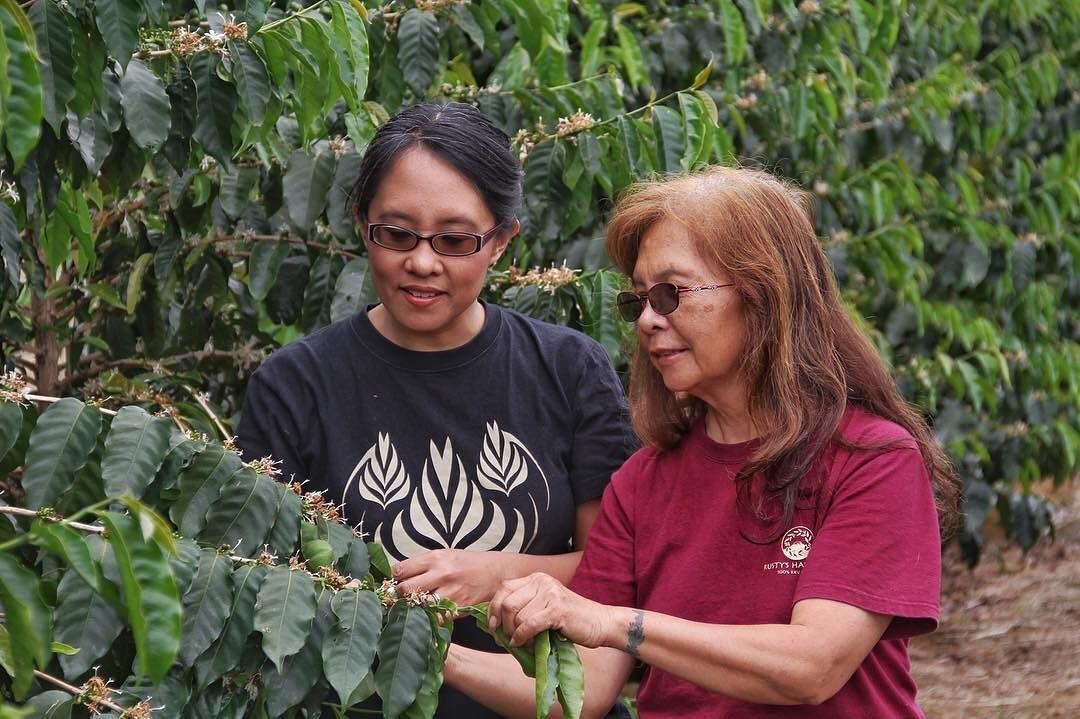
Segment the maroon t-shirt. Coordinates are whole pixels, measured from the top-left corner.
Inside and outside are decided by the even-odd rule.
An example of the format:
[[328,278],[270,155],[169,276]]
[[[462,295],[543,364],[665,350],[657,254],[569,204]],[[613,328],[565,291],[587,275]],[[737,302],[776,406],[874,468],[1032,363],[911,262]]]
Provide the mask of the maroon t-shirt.
[[932,489],[915,441],[899,425],[851,408],[841,424],[841,435],[850,442],[889,448],[850,450],[832,444],[819,464],[821,486],[816,499],[801,506],[779,540],[763,545],[745,537],[761,538],[761,530],[738,511],[734,474],[752,453],[755,442],[726,445],[708,439],[702,422],[672,451],[640,450],[612,477],[571,589],[603,604],[642,608],[700,622],[723,624],[789,623],[793,605],[804,598],[825,598],[894,617],[884,635],[843,688],[822,706],[784,706],[753,704],[708,691],[664,671],[649,667],[637,694],[641,719],[704,717],[921,717],[908,657],[908,637],[934,630],[939,618],[940,540]]

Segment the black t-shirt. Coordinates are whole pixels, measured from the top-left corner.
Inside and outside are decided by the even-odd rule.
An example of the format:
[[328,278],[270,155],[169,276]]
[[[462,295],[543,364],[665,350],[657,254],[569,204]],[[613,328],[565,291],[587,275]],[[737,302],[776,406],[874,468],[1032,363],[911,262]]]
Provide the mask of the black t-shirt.
[[[485,304],[485,322],[479,334],[460,348],[422,353],[392,344],[373,327],[365,311],[344,319],[273,353],[251,377],[236,439],[247,460],[269,455],[280,461],[284,476],[306,481],[305,490],[325,490],[326,498],[342,504],[346,519],[398,560],[438,547],[557,555],[571,550],[577,505],[600,497],[612,474],[635,449],[624,394],[602,346],[577,331],[544,323],[495,305]],[[444,687],[437,717],[494,717],[460,695],[450,696]],[[455,641],[493,651],[494,645],[464,621],[455,628]]]

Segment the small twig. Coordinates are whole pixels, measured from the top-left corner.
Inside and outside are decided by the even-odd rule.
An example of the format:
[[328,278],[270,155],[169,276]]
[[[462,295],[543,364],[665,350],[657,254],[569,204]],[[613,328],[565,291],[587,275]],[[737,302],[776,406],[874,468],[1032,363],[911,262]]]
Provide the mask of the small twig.
[[216,240],[223,242],[268,241],[276,241],[318,249],[330,253],[336,253],[348,258],[353,259],[361,256],[360,254],[346,250],[342,248],[286,235],[249,233],[241,234],[231,234],[217,233]]
[[[68,683],[58,678],[35,669],[33,674],[38,678],[52,684],[70,693],[76,697],[84,697],[84,690]],[[127,713],[127,709],[103,697],[99,697],[91,699],[84,699],[95,706],[90,708],[93,709],[98,705],[103,706],[123,716]]]
[[183,384],[184,389],[187,390],[199,405],[210,417],[220,433],[225,440],[231,442],[234,438],[200,392],[198,392],[187,384]]
[[264,25],[256,32],[259,34],[271,30],[280,25],[296,18],[301,17],[307,13],[318,8],[323,4],[324,0],[319,0],[313,4],[276,21]]
[[[62,398],[25,393],[21,396],[30,401],[50,403],[58,403]],[[98,410],[103,413],[114,417],[118,412],[106,408],[98,407]]]
[[148,51],[137,52],[131,56],[135,59],[152,59],[156,58],[169,57],[174,54],[172,50],[146,50]]
[[41,515],[38,511],[12,506],[0,506],[0,514],[10,514],[19,516],[34,517],[40,518],[46,521],[64,524],[83,531],[100,534],[105,533],[105,528],[98,525],[92,525],[60,518],[45,516]]

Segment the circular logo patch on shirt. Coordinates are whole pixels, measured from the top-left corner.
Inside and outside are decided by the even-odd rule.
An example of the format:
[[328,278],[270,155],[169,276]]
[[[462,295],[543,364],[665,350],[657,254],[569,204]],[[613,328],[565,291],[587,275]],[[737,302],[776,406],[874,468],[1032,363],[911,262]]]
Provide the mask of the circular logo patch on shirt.
[[781,550],[786,557],[792,560],[798,561],[805,560],[809,554],[813,537],[812,531],[808,528],[804,526],[796,526],[787,531],[784,535],[781,541]]

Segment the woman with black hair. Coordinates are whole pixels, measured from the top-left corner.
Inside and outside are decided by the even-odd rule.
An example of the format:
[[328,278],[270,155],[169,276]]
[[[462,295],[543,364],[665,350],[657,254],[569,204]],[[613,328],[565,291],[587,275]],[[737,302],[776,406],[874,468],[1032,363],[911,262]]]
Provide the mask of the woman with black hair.
[[[364,157],[353,197],[379,303],[276,351],[250,379],[237,439],[246,459],[273,456],[286,476],[342,505],[345,517],[390,553],[401,593],[423,588],[467,605],[488,600],[503,581],[539,571],[568,582],[611,474],[635,448],[623,391],[601,346],[579,332],[543,323],[477,299],[489,272],[520,228],[516,215],[521,202],[522,174],[505,133],[471,105],[425,103],[405,109],[378,130]],[[440,698],[439,717],[495,716],[464,697],[446,688]],[[454,642],[493,650],[487,638],[465,623],[455,629]]]

